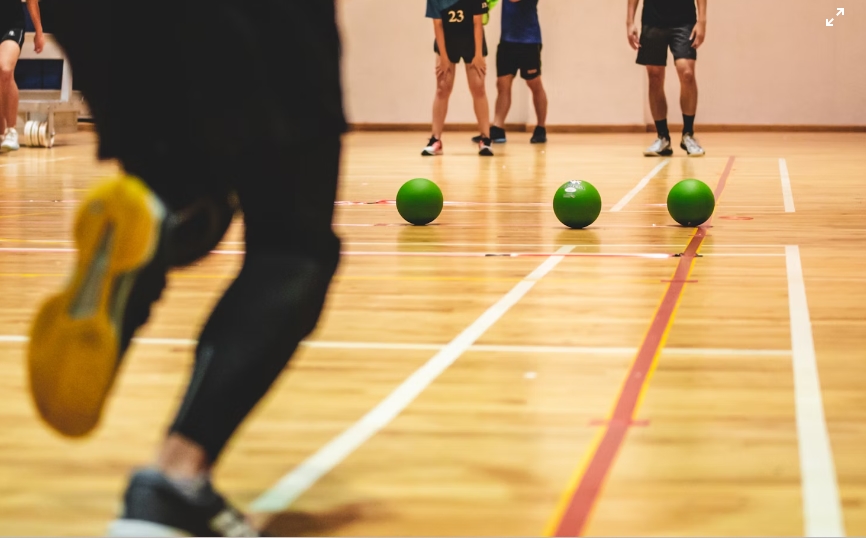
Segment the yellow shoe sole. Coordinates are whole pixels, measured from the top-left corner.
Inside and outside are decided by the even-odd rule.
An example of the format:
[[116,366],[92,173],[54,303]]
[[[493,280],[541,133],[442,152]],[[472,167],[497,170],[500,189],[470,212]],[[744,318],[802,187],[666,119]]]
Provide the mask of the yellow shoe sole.
[[32,397],[40,415],[46,423],[61,434],[72,437],[84,436],[95,428],[116,375],[118,365],[123,312],[136,272],[151,261],[155,253],[165,212],[161,203],[142,181],[134,178],[124,177],[103,183],[90,193],[77,214],[74,231],[78,254],[74,271],[65,289],[44,302],[32,324],[28,354],[29,385]]

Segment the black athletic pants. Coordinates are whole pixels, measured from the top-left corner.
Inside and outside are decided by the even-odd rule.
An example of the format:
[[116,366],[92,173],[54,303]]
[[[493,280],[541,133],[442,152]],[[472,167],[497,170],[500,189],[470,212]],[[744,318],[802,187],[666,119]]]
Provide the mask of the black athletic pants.
[[[200,336],[190,385],[171,429],[202,446],[213,463],[231,436],[285,367],[299,343],[316,325],[339,258],[340,242],[331,228],[341,153],[339,124],[333,117],[307,118],[302,126],[292,118],[305,118],[305,110],[320,110],[301,100],[279,99],[288,89],[274,86],[253,63],[270,54],[286,59],[254,30],[242,41],[250,50],[225,42],[231,38],[193,20],[189,26],[211,41],[203,43],[190,37],[183,27],[165,33],[164,43],[156,20],[166,14],[151,7],[135,4],[137,12],[123,11],[117,0],[95,2],[60,0],[46,4],[46,15],[54,22],[51,31],[66,50],[76,75],[76,83],[89,103],[100,138],[100,157],[119,159],[127,172],[143,179],[177,216],[205,200],[230,218],[227,199],[236,196],[244,216],[246,251],[241,271],[212,312]],[[159,298],[172,265],[182,265],[204,256],[220,238],[230,219],[217,222],[193,219],[164,235],[163,248],[174,253],[171,263],[162,255],[139,274],[125,311],[123,334],[124,349],[137,329],[147,321],[152,303]],[[223,77],[203,61],[219,64],[231,52],[249,60],[228,65],[248,76]],[[190,46],[210,50],[209,56],[189,53]],[[200,17],[217,18],[216,8],[207,7]],[[306,131],[305,136],[278,136]],[[238,5],[222,2],[227,11]],[[224,24],[236,23],[230,16]]]

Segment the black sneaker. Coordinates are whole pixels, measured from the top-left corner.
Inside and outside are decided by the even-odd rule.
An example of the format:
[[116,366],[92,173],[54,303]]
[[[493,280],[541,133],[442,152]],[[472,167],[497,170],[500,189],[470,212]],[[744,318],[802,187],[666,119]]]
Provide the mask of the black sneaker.
[[545,127],[537,126],[535,129],[530,141],[531,144],[542,144],[547,142],[546,129]]
[[124,503],[120,517],[111,523],[108,530],[108,536],[129,537],[223,536],[250,537],[262,536],[251,526],[240,512],[228,504],[224,498],[215,491],[209,482],[204,483],[194,492],[186,492],[155,469],[143,469],[134,473],[124,495]]
[[491,145],[491,139],[482,137],[478,144],[479,144],[479,156],[493,156]]
[[[493,143],[504,143],[507,141],[506,134],[504,129],[496,126],[490,126],[490,138]],[[476,144],[481,142],[483,135],[477,135],[471,140]]]

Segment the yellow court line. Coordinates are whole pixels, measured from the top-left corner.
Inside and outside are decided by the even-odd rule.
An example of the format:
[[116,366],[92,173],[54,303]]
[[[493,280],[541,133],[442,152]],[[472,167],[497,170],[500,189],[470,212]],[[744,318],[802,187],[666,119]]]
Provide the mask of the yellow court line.
[[[586,473],[591,462],[596,454],[607,431],[607,423],[611,421],[628,382],[628,378],[624,378],[603,423],[599,426],[595,436],[588,446],[579,464],[573,473],[555,509],[544,530],[544,536],[555,536],[558,529],[574,496]],[[646,376],[643,380],[640,392],[635,405],[630,420],[634,420],[638,413],[645,397],[650,381],[657,367],[661,353],[667,340],[675,318],[683,293],[678,297],[669,320],[666,325]],[[675,267],[670,279],[650,319],[656,319],[676,276],[677,267]],[[593,505],[586,520],[587,525],[591,520],[608,478],[608,474],[600,486]],[[626,369],[627,374],[632,370],[640,355],[639,350]],[[652,328],[652,321],[645,331],[642,342],[646,340]],[[692,258],[687,275],[690,276],[697,258]],[[697,228],[689,238],[689,244],[698,232]],[[610,466],[611,470],[615,464],[615,459]]]

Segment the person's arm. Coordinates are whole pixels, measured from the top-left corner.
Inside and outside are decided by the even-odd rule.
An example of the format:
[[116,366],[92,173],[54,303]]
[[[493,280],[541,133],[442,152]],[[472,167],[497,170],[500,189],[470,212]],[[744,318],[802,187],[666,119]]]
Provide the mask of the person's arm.
[[707,0],[697,0],[697,22],[690,37],[693,42],[692,47],[696,49],[704,42],[706,33],[707,11]]
[[483,54],[484,31],[483,18],[483,14],[473,15],[475,46],[475,56],[472,62],[473,67],[479,71],[482,75],[486,75],[486,60]]
[[27,5],[35,30],[34,48],[36,53],[41,53],[45,44],[45,39],[42,26],[41,15],[38,0],[27,0]]
[[636,50],[640,48],[640,39],[638,27],[635,20],[636,13],[638,4],[638,0],[627,0],[627,38],[631,47]]
[[446,42],[444,32],[443,23],[440,18],[433,19],[435,39],[439,50],[439,59],[436,66],[436,73],[437,77],[441,77],[452,65],[448,56],[446,46]]

